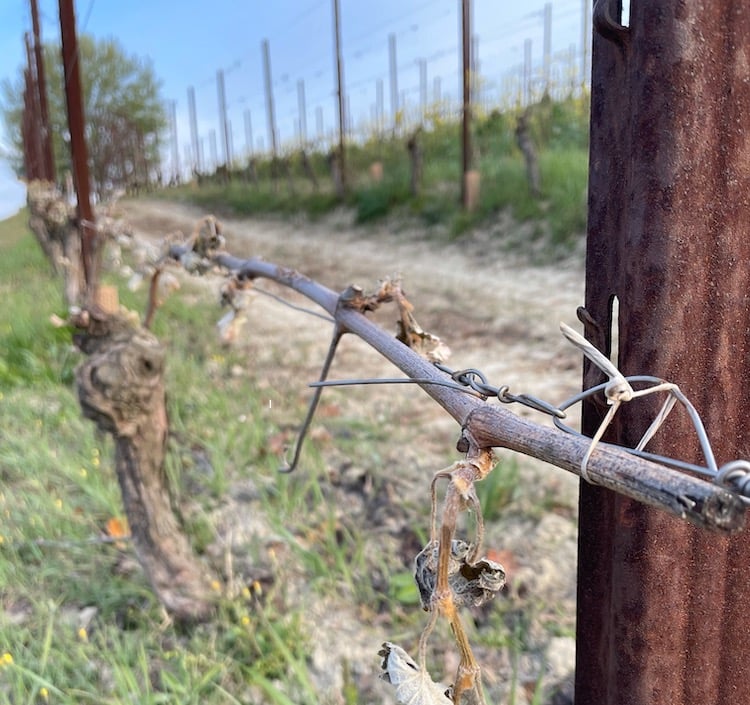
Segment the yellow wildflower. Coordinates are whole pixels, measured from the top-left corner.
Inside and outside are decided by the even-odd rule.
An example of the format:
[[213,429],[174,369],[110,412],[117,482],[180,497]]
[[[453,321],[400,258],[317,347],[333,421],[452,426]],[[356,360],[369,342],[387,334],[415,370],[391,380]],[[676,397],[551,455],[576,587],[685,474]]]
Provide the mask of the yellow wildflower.
[[0,666],[5,667],[13,664],[13,659],[12,655],[8,652],[4,652],[0,660]]

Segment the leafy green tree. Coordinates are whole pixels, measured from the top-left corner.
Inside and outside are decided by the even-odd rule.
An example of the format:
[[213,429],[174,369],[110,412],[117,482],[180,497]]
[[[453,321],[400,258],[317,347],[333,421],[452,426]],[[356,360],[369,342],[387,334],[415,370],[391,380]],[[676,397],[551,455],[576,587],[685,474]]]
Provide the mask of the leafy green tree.
[[[84,34],[78,40],[84,98],[84,107],[92,186],[100,197],[113,189],[141,186],[155,181],[159,177],[160,140],[167,123],[164,105],[160,97],[160,84],[149,62],[128,55],[115,39],[97,40]],[[60,46],[44,45],[50,119],[58,180],[71,167],[64,91],[64,78]],[[0,87],[0,107],[6,130],[15,150],[12,156],[17,173],[23,175],[21,127],[24,82],[22,66],[15,81],[6,78]]]

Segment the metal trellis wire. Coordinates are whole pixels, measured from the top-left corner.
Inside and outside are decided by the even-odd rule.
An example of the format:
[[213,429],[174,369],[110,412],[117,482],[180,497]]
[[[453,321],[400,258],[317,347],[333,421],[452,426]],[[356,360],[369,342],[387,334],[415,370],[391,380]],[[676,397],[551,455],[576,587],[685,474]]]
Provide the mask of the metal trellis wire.
[[[512,394],[508,385],[495,386],[489,383],[486,374],[475,368],[455,370],[442,363],[434,362],[434,366],[449,376],[450,380],[439,382],[433,379],[393,378],[330,380],[311,383],[311,387],[363,385],[374,384],[438,384],[465,392],[484,399],[493,397],[505,404],[517,403],[533,410],[550,416],[558,430],[583,438],[587,437],[564,422],[567,417],[566,411],[578,403],[599,393],[603,393],[609,382],[605,382],[583,391],[567,399],[558,406],[529,394]],[[684,393],[675,385],[668,391],[686,410],[696,432],[705,461],[705,466],[635,448],[616,446],[635,456],[684,472],[697,474],[738,494],[745,503],[750,505],[750,461],[741,459],[731,461],[721,466],[717,465],[713,451],[700,415]],[[639,385],[664,385],[666,380],[648,375],[625,376],[628,383]]]

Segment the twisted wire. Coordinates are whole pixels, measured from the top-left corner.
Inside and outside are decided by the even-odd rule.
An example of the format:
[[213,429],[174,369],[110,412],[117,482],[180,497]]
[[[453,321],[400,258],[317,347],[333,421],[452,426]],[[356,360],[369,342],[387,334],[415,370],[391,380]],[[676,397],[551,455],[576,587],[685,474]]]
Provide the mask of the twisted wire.
[[441,363],[434,363],[435,367],[449,375],[454,382],[470,388],[485,398],[495,397],[503,404],[518,403],[541,413],[547,414],[560,420],[566,417],[564,410],[555,406],[544,400],[528,394],[511,394],[509,385],[503,385],[499,387],[489,384],[485,375],[479,369],[471,368],[455,371]]
[[[694,473],[706,477],[716,484],[724,487],[738,494],[746,504],[750,504],[750,461],[740,459],[731,461],[720,467],[716,463],[715,457],[701,418],[694,406],[678,387],[669,392],[675,396],[687,412],[695,430],[705,459],[705,466],[691,463],[667,456],[618,445],[632,455],[681,471]],[[563,412],[572,406],[604,390],[609,382],[604,382],[581,392],[564,401],[559,407]],[[624,378],[630,383],[662,384],[664,379],[648,375],[636,375]],[[587,438],[585,435],[564,424],[559,416],[554,416],[553,422],[557,428],[567,433]]]

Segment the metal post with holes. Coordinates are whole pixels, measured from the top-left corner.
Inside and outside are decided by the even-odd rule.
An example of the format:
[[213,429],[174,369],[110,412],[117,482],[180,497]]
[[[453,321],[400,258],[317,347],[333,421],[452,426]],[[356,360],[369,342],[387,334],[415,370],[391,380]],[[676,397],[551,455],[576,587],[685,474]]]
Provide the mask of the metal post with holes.
[[[608,355],[617,331],[618,367],[626,374],[651,374],[678,383],[700,412],[719,464],[750,455],[746,434],[750,402],[750,298],[748,280],[750,273],[750,169],[747,164],[750,151],[750,86],[746,58],[750,53],[750,14],[741,0],[632,0],[629,27],[622,27],[620,0],[597,0],[594,4],[589,206],[586,272],[586,310],[580,312],[587,338]],[[601,488],[581,483],[575,705],[720,705],[750,702],[750,612],[745,598],[750,580],[750,537],[743,533],[726,539]],[[651,443],[649,450],[702,463],[697,439],[685,415],[673,414]],[[625,408],[605,438],[633,445],[653,418],[661,400],[649,397]],[[584,431],[591,436],[603,415],[603,408],[591,402],[584,407]],[[600,380],[591,364],[583,366],[586,387]],[[617,321],[612,314],[615,296],[620,307]]]
[[472,118],[471,93],[472,76],[471,57],[471,0],[462,0],[461,7],[462,67],[462,203],[464,208],[469,210],[468,175],[472,168],[471,123]]
[[34,50],[39,107],[39,115],[41,135],[43,164],[43,179],[54,183],[56,179],[55,167],[49,116],[43,46],[41,42],[41,33],[37,0],[30,0],[34,43]]
[[189,119],[192,151],[192,164],[191,166],[192,172],[203,172],[203,167],[200,152],[200,144],[197,123],[197,118],[195,94],[195,90],[193,86],[189,86],[187,90]]
[[390,88],[390,101],[392,125],[394,130],[398,127],[399,96],[398,87],[397,49],[396,39],[396,35],[392,33],[388,36],[389,52],[389,66]]
[[268,133],[272,159],[275,161],[278,155],[276,125],[273,91],[273,85],[271,75],[270,48],[269,41],[265,38],[262,42],[262,48],[263,70],[268,128]]
[[27,66],[24,72],[24,108],[22,118],[22,132],[24,148],[24,162],[25,174],[28,181],[44,178],[43,155],[43,150],[40,126],[39,97],[38,85],[35,70],[31,40],[28,32],[25,36],[25,43],[27,55]]
[[59,0],[62,53],[65,82],[65,91],[74,181],[77,197],[77,208],[81,238],[81,255],[86,293],[86,303],[94,303],[99,278],[99,269],[100,255],[94,214],[91,201],[87,143],[85,137],[85,121],[77,35],[73,0]]
[[341,186],[342,194],[346,192],[347,187],[345,142],[346,130],[344,99],[343,68],[342,60],[341,41],[340,11],[339,0],[333,0],[334,34],[336,78],[337,94],[339,144],[337,157],[339,161],[338,165],[341,182]]
[[227,172],[231,171],[231,154],[229,132],[227,112],[224,71],[220,68],[217,72],[217,91],[220,135],[224,154],[224,165],[226,166]]

